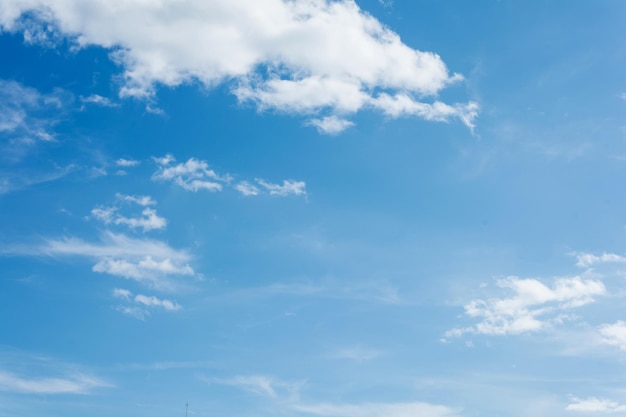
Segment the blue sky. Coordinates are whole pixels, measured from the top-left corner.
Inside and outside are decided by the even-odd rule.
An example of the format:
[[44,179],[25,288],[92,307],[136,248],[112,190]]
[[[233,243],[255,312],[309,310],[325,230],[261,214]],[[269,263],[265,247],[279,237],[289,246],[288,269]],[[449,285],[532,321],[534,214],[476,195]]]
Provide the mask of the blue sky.
[[4,0],[0,10],[0,416],[182,416],[188,401],[188,416],[407,417],[573,416],[626,414],[626,297],[626,199],[621,186],[626,178],[626,60],[625,3],[614,1],[460,1],[194,0],[162,1]]

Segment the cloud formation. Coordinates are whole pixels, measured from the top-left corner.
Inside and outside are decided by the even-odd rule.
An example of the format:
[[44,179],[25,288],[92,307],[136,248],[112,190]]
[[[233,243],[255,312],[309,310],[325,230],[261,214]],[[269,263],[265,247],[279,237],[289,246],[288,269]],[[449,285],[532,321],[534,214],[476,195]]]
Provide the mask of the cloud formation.
[[126,289],[115,288],[113,291],[113,297],[121,300],[127,304],[117,305],[116,309],[124,314],[143,320],[147,316],[151,315],[151,310],[158,308],[170,312],[176,311],[182,309],[182,306],[174,301],[166,299],[161,299],[155,296],[150,296],[141,294],[137,294],[133,299],[132,292]]
[[[84,3],[79,0],[7,0],[0,5],[0,26],[5,31],[22,32],[29,42],[49,44],[50,34],[67,36],[76,47],[95,45],[110,49],[110,57],[124,68],[124,83],[120,90],[121,97],[153,98],[158,84],[173,87],[192,80],[209,87],[228,82],[240,102],[254,103],[258,108],[308,115],[325,115],[337,119],[311,118],[311,123],[323,132],[332,133],[347,125],[344,117],[364,109],[378,110],[391,117],[415,116],[434,121],[448,121],[456,118],[471,128],[478,111],[477,103],[449,104],[431,100],[443,89],[462,80],[461,74],[450,73],[440,55],[415,49],[402,42],[400,36],[363,10],[352,0],[183,0],[175,2],[147,2],[139,0]],[[52,31],[31,30],[43,21]]]
[[479,320],[477,324],[464,328],[457,328],[447,331],[444,337],[457,337],[467,333],[498,335],[518,334],[542,330],[553,324],[558,323],[567,317],[564,313],[571,309],[583,306],[594,301],[594,297],[605,294],[606,290],[602,282],[578,277],[557,279],[551,287],[536,279],[521,279],[517,277],[509,277],[497,281],[497,287],[514,292],[510,297],[473,300],[464,306],[466,317]]
[[586,413],[621,413],[626,412],[626,405],[620,404],[611,400],[592,397],[584,399],[573,397],[570,404],[566,408],[567,411],[581,412]]
[[172,248],[165,243],[157,240],[132,238],[126,235],[105,231],[100,236],[99,241],[90,242],[74,237],[66,237],[54,239],[46,239],[43,244],[32,246],[14,246],[4,249],[0,253],[14,255],[82,257],[97,261],[92,267],[92,271],[118,276],[137,281],[162,290],[170,288],[173,284],[169,279],[170,276],[194,276],[195,272],[189,264],[191,257],[187,251]]
[[94,377],[82,374],[77,374],[61,377],[25,377],[9,372],[4,371],[0,369],[0,391],[23,393],[24,394],[87,394],[95,388],[104,387],[111,387],[106,382]]
[[176,160],[171,154],[168,154],[161,158],[153,158],[158,166],[158,170],[153,174],[152,179],[156,181],[169,181],[174,183],[186,190],[196,192],[200,190],[215,191],[222,191],[222,183],[226,183],[230,181],[229,176],[220,176],[214,170],[210,169],[208,163],[194,158],[189,158],[186,162],[182,163],[174,164]]

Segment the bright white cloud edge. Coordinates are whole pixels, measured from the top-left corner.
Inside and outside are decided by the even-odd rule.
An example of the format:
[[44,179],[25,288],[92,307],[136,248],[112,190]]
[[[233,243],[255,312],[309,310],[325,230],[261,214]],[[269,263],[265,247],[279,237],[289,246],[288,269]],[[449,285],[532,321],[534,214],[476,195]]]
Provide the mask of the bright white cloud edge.
[[[399,36],[363,10],[354,1],[302,0],[189,0],[174,2],[147,2],[139,0],[84,3],[80,0],[8,0],[0,3],[0,26],[7,31],[21,31],[29,41],[50,45],[59,32],[71,37],[77,47],[96,45],[111,49],[111,58],[124,67],[124,84],[119,92],[121,96],[152,98],[157,85],[175,86],[194,80],[211,87],[230,80],[233,84],[233,92],[241,102],[253,102],[261,109],[267,108],[302,114],[317,114],[325,109],[335,116],[352,114],[367,108],[381,111],[390,117],[415,116],[434,121],[447,121],[456,117],[472,129],[478,112],[478,103],[448,104],[439,101],[423,102],[424,97],[434,97],[443,89],[463,79],[460,74],[450,74],[443,60],[435,53],[416,50],[403,43]],[[313,118],[322,131],[338,131],[340,125]],[[21,18],[28,11],[45,23],[39,26],[32,19],[27,22]],[[50,32],[46,28],[52,22],[59,30]],[[197,45],[212,45],[209,49]]]

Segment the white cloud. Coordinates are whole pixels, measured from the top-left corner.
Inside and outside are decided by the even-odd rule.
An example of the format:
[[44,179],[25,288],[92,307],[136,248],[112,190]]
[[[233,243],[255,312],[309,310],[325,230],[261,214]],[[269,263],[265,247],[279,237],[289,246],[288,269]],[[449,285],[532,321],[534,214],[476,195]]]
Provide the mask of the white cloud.
[[156,261],[149,255],[138,261],[123,259],[106,258],[102,259],[91,268],[95,272],[105,273],[139,281],[144,280],[153,280],[156,276],[175,275],[182,275],[193,276],[195,271],[187,264],[176,264],[170,259],[164,259],[160,261]]
[[244,376],[237,376],[229,378],[212,378],[207,380],[207,382],[231,386],[259,395],[265,396],[274,399],[281,399],[296,400],[299,396],[299,392],[305,382],[290,382],[281,380],[270,376],[260,375],[246,375]]
[[141,206],[145,206],[156,205],[156,201],[149,196],[140,196],[128,195],[117,193],[116,198],[123,201],[133,203]]
[[497,281],[498,287],[513,291],[513,296],[503,298],[481,299],[474,300],[465,305],[465,315],[471,318],[480,320],[476,325],[465,328],[457,328],[446,332],[446,337],[456,337],[469,333],[496,335],[517,334],[538,331],[563,320],[565,311],[593,302],[594,296],[603,295],[606,291],[602,282],[578,277],[557,279],[551,287],[536,279],[522,279],[515,277],[509,277]]
[[130,291],[125,289],[115,288],[113,291],[113,295],[115,298],[119,298],[127,300],[130,299],[131,295],[132,295]]
[[319,119],[311,119],[306,123],[317,128],[319,132],[331,135],[339,134],[348,128],[355,124],[349,120],[343,119],[333,115]]
[[255,186],[246,181],[243,181],[238,183],[235,187],[235,189],[245,196],[255,196],[259,194],[260,190]]
[[576,266],[582,268],[586,268],[591,267],[597,264],[610,263],[626,263],[626,257],[611,253],[604,253],[600,255],[596,255],[589,253],[575,253],[577,260]]
[[142,217],[127,217],[117,214],[117,208],[111,207],[106,207],[104,208],[96,208],[91,211],[92,216],[106,224],[125,225],[132,229],[141,228],[145,232],[157,229],[157,230],[166,228],[167,220],[157,214],[156,210],[146,207],[142,212]]
[[132,167],[140,165],[140,161],[136,160],[120,158],[115,162],[117,166],[124,167]]
[[182,306],[173,301],[152,296],[137,294],[133,299],[132,294],[129,290],[116,288],[113,292],[114,297],[127,302],[127,305],[117,305],[116,310],[122,313],[138,319],[143,320],[150,315],[150,309],[161,308],[167,311],[176,311],[182,309]]
[[104,107],[117,107],[119,104],[114,103],[109,99],[105,97],[95,94],[85,97],[81,96],[80,99],[83,104],[91,104]]
[[215,191],[222,191],[222,182],[230,182],[230,176],[220,176],[214,170],[210,169],[206,161],[198,160],[194,158],[190,158],[186,162],[172,165],[176,158],[169,154],[164,157],[154,159],[158,166],[158,170],[152,175],[152,179],[158,181],[171,181],[188,191],[196,192],[200,190]]
[[[404,109],[397,114],[418,116],[437,121],[457,117],[471,127],[477,111],[473,103],[449,106],[438,102],[431,104],[415,101],[435,96],[443,89],[463,79],[460,74],[450,74],[443,60],[435,53],[419,51],[403,43],[400,37],[350,0],[183,0],[175,2],[148,2],[141,0],[113,0],[86,4],[80,0],[6,0],[0,6],[0,24],[4,30],[23,32],[31,42],[48,42],[51,36],[40,30],[27,29],[22,17],[25,12],[34,11],[39,19],[53,23],[53,34],[62,33],[72,38],[77,47],[99,45],[111,50],[111,58],[124,68],[124,84],[119,95],[149,98],[154,96],[156,85],[176,86],[194,80],[210,87],[229,81],[234,85],[233,91],[240,101],[256,103],[260,109],[269,108],[290,112],[311,114],[326,110],[337,115],[356,112],[364,108],[375,108],[392,115],[399,105]],[[409,97],[407,103],[399,104],[397,97]],[[198,48],[198,45],[211,45],[211,48]],[[385,97],[395,97],[391,102]]]
[[584,399],[573,397],[570,404],[565,409],[569,411],[589,413],[618,413],[626,412],[626,405],[620,404],[611,400],[592,397]]
[[105,207],[95,208],[91,210],[91,216],[105,224],[125,225],[132,229],[136,229],[141,228],[145,232],[152,230],[157,230],[164,229],[167,225],[167,220],[157,214],[156,210],[145,206],[157,204],[150,196],[140,196],[124,195],[118,193],[115,197],[119,200],[136,204],[145,207],[141,212],[141,216],[131,217],[124,216],[118,213],[118,207]]
[[0,370],[0,391],[14,392],[28,394],[87,394],[95,388],[106,387],[110,387],[110,385],[103,381],[91,376],[79,374],[62,377],[35,378],[29,377],[22,377],[12,373]]
[[62,90],[58,89],[48,94],[42,94],[38,90],[23,85],[17,82],[0,79],[0,160],[16,163],[22,160],[40,143],[56,141],[53,127],[61,116],[67,103],[71,100],[71,96]]
[[384,114],[394,118],[405,116],[417,116],[430,121],[446,122],[453,118],[458,118],[467,126],[473,130],[475,127],[474,120],[478,115],[479,107],[477,103],[473,102],[462,104],[449,105],[440,101],[436,101],[432,104],[417,101],[412,97],[404,93],[400,93],[393,96],[383,93],[371,101],[372,106],[381,110]]
[[599,331],[601,336],[602,343],[617,347],[622,350],[626,351],[626,323],[620,320],[612,324],[604,324],[599,327]]
[[57,239],[47,239],[42,245],[34,246],[14,246],[1,249],[0,253],[18,255],[78,256],[96,260],[92,270],[98,272],[122,277],[139,281],[161,289],[168,289],[173,285],[168,279],[169,275],[182,276],[192,276],[196,274],[188,263],[192,257],[184,250],[174,249],[162,242],[149,239],[139,239],[107,231],[102,234],[99,242],[90,242],[74,237],[68,237]]
[[295,410],[306,413],[320,416],[337,417],[444,417],[449,417],[460,416],[459,410],[445,406],[419,402],[410,402],[406,403],[375,403],[353,404],[326,404],[298,405],[294,406]]
[[306,191],[305,189],[306,185],[304,181],[284,180],[282,185],[270,183],[258,178],[254,180],[262,187],[272,195],[278,196],[297,195],[306,195]]
[[175,302],[165,299],[160,299],[155,296],[148,296],[139,294],[135,296],[134,301],[147,307],[161,307],[168,311],[173,311],[180,310],[181,306]]

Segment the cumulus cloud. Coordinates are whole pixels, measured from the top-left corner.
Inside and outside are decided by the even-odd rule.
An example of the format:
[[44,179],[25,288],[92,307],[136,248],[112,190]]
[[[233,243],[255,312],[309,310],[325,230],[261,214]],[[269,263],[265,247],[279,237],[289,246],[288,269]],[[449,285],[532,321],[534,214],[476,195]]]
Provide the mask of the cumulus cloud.
[[87,5],[81,0],[8,0],[0,3],[0,24],[3,30],[23,32],[30,42],[46,42],[50,37],[23,24],[26,14],[55,28],[53,32],[65,34],[78,48],[93,45],[109,48],[111,58],[123,67],[125,81],[120,91],[121,97],[153,98],[157,85],[174,86],[195,81],[209,87],[228,82],[239,101],[254,103],[260,108],[303,114],[317,114],[323,111],[338,116],[369,108],[382,111],[392,117],[415,116],[435,121],[445,121],[456,118],[472,128],[478,109],[475,103],[447,104],[431,100],[443,89],[464,79],[460,74],[451,74],[439,54],[418,50],[402,42],[401,37],[362,9],[353,0],[183,0],[175,2],[147,2],[143,0],[91,2]]
[[626,405],[620,404],[611,400],[592,397],[585,399],[583,399],[572,397],[570,403],[566,408],[567,411],[581,412],[586,413],[621,413],[626,412]]
[[518,334],[542,330],[551,325],[559,322],[565,318],[564,313],[569,310],[593,302],[595,296],[602,295],[606,292],[605,287],[602,282],[578,277],[557,279],[551,287],[536,279],[521,279],[517,277],[510,277],[496,281],[498,287],[514,292],[509,297],[474,300],[465,305],[465,315],[470,318],[480,320],[476,325],[464,328],[457,328],[447,331],[445,337],[457,337],[467,333],[497,335]]
[[599,331],[601,338],[602,343],[613,346],[615,346],[624,351],[626,351],[626,323],[620,320],[612,324],[604,324],[599,327]]
[[348,128],[354,125],[354,123],[348,120],[340,118],[336,116],[328,116],[328,117],[312,119],[306,123],[317,128],[319,132],[325,134],[334,135],[338,134],[342,132]]
[[229,182],[230,176],[220,176],[214,170],[210,169],[207,162],[191,158],[183,163],[173,164],[176,160],[170,153],[164,157],[154,159],[158,166],[158,170],[152,175],[152,179],[156,181],[171,181],[188,191],[196,192],[200,190],[215,191],[222,191],[222,183]]

